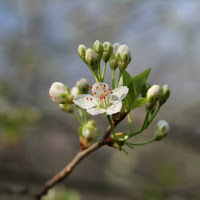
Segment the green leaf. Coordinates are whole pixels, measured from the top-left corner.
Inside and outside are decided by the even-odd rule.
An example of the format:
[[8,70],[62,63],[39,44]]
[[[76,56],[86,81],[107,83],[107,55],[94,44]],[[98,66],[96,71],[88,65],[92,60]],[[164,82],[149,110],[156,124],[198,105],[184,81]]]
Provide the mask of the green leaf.
[[79,136],[82,136],[82,131],[83,127],[81,125],[78,129],[78,132]]
[[147,98],[140,98],[136,100],[134,104],[131,108],[133,111],[133,109],[141,106],[145,104],[147,100],[145,99]]
[[122,74],[123,78],[123,85],[127,86],[129,89],[129,91],[124,101],[127,109],[131,109],[134,105],[137,99],[141,92],[142,88],[146,81],[148,77],[151,70],[151,68],[148,69],[136,76],[132,78],[128,72],[124,71],[123,72]]

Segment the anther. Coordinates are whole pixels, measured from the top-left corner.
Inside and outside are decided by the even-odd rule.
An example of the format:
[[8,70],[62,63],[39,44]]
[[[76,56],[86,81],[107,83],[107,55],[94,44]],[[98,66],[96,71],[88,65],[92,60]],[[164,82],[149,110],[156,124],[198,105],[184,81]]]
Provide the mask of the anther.
[[98,90],[98,86],[97,85],[96,90]]
[[113,94],[113,92],[110,92],[110,94]]
[[50,98],[53,98],[51,97],[53,96],[49,95]]
[[96,92],[94,92],[94,95],[96,95]]
[[89,89],[90,91],[92,88],[92,86],[90,86]]
[[92,98],[89,99],[92,100]]
[[90,100],[88,98],[87,96],[87,100]]

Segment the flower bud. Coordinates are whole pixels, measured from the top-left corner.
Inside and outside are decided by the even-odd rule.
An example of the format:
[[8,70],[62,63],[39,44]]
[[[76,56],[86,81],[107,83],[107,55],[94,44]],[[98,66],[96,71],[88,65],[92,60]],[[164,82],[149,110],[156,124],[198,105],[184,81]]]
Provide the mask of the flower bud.
[[73,106],[69,104],[59,104],[59,107],[64,111],[69,112],[67,113],[72,113],[73,111]]
[[160,120],[157,124],[156,127],[155,136],[155,140],[159,141],[160,140],[164,138],[166,136],[170,129],[168,122],[164,120]]
[[114,53],[113,52],[109,60],[110,66],[110,67],[112,70],[116,70],[116,69],[118,66],[118,61]]
[[108,42],[104,42],[103,45],[103,58],[104,62],[107,62],[110,58],[113,52],[113,47],[110,42],[106,41]]
[[166,102],[170,95],[170,91],[168,87],[168,85],[165,85],[161,88],[159,96],[159,101],[160,105],[162,105]]
[[74,86],[71,90],[71,94],[75,97],[80,94],[80,91],[78,87],[76,86]]
[[146,96],[147,100],[146,105],[149,110],[153,108],[155,106],[156,102],[158,99],[160,88],[160,86],[158,85],[153,85],[147,92]]
[[113,46],[113,52],[117,58],[117,52],[120,46],[120,44],[119,43],[115,43]]
[[87,47],[81,44],[78,46],[78,53],[81,59],[85,62],[86,48]]
[[95,137],[97,133],[97,129],[96,124],[93,119],[92,121],[91,119],[91,123],[90,121],[85,125],[83,126],[82,133],[83,137],[89,140],[91,140]]
[[85,59],[86,59],[87,64],[91,67],[93,71],[96,71],[98,68],[98,56],[92,49],[88,48],[86,51]]
[[87,94],[88,92],[89,87],[89,83],[88,83],[87,79],[83,78],[81,80],[77,81],[76,86],[79,88],[80,94]]
[[131,54],[129,49],[127,45],[124,44],[119,46],[117,51],[118,63],[119,69],[122,70],[126,69],[131,60]]
[[57,103],[63,102],[66,101],[66,100],[68,93],[65,85],[59,82],[54,82],[51,86],[49,91],[49,95],[52,100]]
[[99,58],[99,61],[102,57],[103,53],[103,47],[102,42],[101,44],[99,40],[96,40],[93,45],[93,50],[98,54]]

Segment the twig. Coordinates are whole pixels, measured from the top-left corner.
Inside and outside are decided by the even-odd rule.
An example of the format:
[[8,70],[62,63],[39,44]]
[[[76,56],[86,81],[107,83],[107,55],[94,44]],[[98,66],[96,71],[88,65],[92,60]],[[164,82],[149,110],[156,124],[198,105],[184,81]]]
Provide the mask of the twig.
[[[95,143],[86,149],[84,150],[80,150],[68,165],[54,176],[49,180],[47,181],[39,192],[33,194],[29,189],[28,187],[0,187],[0,193],[13,194],[24,195],[28,195],[34,197],[39,200],[43,197],[42,196],[46,194],[50,188],[51,188],[58,183],[65,179],[81,161],[82,160],[90,154],[104,145],[112,146],[112,144],[113,140],[109,137],[112,131],[111,126],[109,125],[100,141]],[[115,128],[119,122],[120,122],[125,118],[127,114],[126,113],[121,116],[120,115],[120,119],[115,121],[113,119],[112,122]]]
[[[56,175],[46,182],[40,192],[35,195],[35,196],[37,199],[41,199],[41,197],[47,193],[50,188],[51,188],[56,184],[60,182],[67,177],[80,162],[80,161],[91,153],[103,146],[104,144],[110,145],[109,137],[112,131],[111,126],[108,126],[108,127],[105,133],[100,141],[93,144],[93,145],[86,149],[77,153],[77,154],[69,164],[62,170],[56,174]],[[118,121],[113,121],[112,119],[112,122],[115,128],[117,125],[117,124],[125,118],[127,114],[126,113],[122,115]]]

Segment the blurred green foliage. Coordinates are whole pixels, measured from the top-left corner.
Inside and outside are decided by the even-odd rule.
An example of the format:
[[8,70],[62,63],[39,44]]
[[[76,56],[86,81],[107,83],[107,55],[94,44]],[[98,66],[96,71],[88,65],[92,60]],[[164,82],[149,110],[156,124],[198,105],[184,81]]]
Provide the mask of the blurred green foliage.
[[63,186],[61,185],[57,185],[59,186],[56,186],[48,191],[48,194],[43,197],[42,200],[81,200],[80,195],[76,190],[72,189],[67,189]]
[[22,136],[23,134],[23,130],[29,126],[34,124],[39,120],[40,116],[38,110],[30,106],[26,105],[13,105],[9,103],[9,102],[5,100],[1,100],[0,103],[0,140],[7,144],[14,144],[18,142]]

